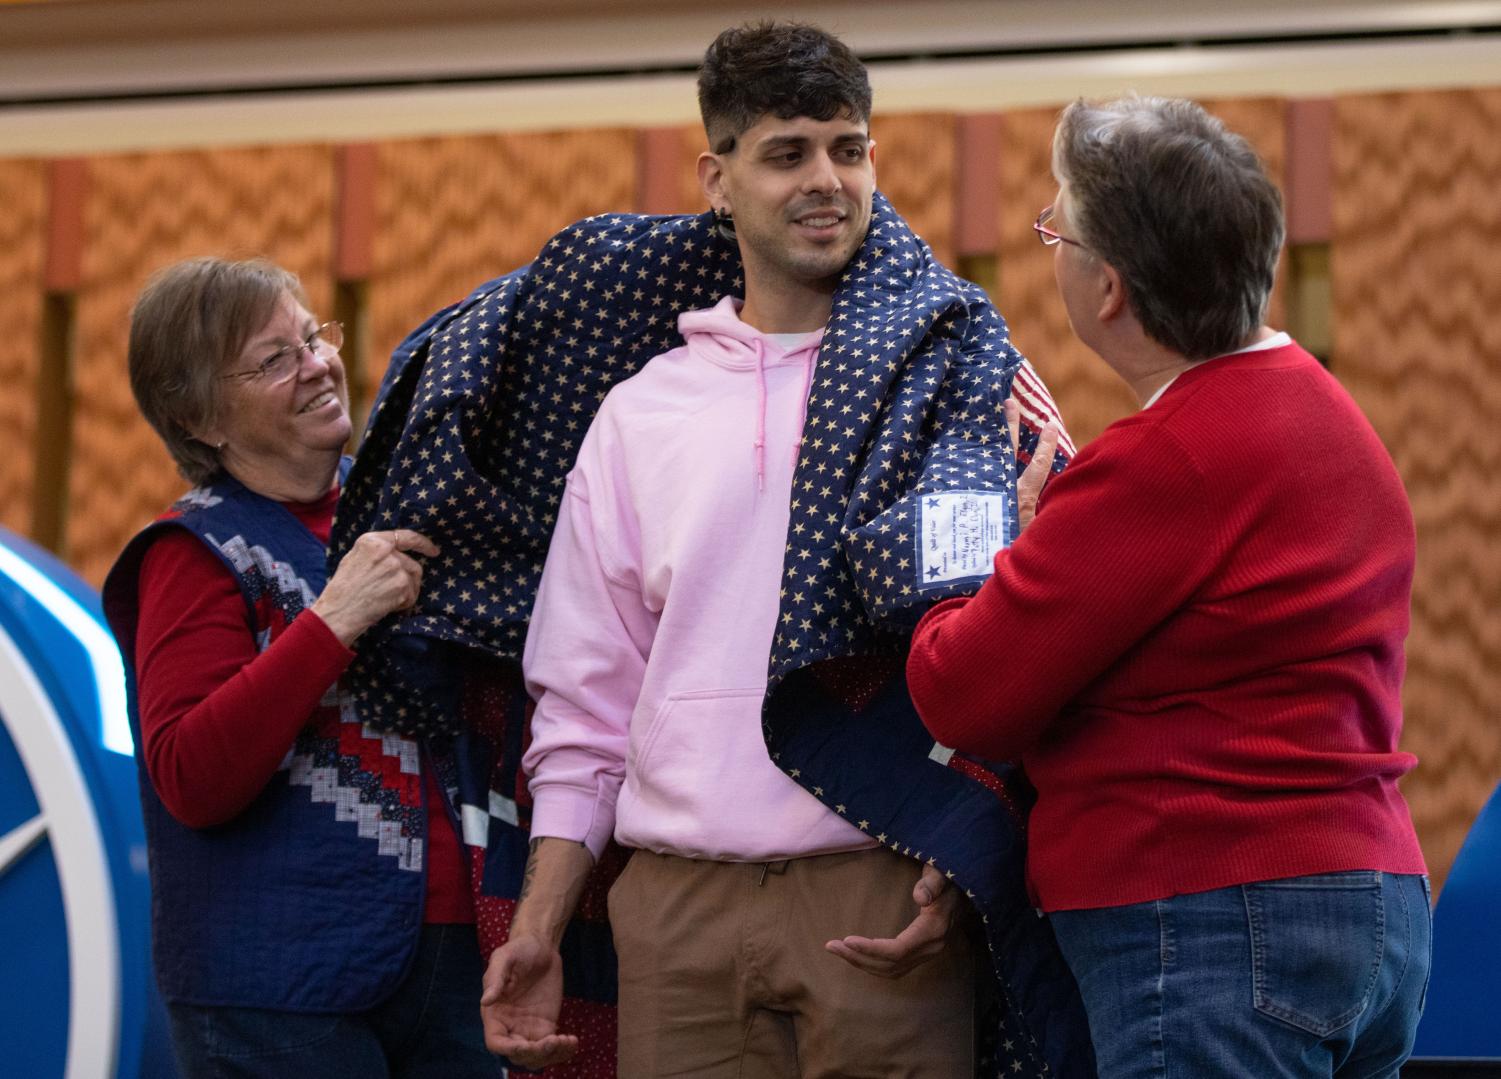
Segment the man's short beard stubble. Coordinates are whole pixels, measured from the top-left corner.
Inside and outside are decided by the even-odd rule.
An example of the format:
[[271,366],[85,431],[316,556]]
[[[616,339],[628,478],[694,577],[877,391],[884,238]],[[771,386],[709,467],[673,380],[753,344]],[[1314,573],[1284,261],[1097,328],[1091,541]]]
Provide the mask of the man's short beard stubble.
[[[837,281],[862,245],[869,228],[868,210],[863,225],[857,235],[851,235],[844,243],[824,248],[794,248],[773,239],[747,234],[744,229],[737,230],[739,241],[753,250],[761,264],[791,279],[808,284],[821,284]],[[846,221],[858,215],[857,207],[831,204],[831,208],[843,210]],[[807,215],[809,211],[805,208],[790,216],[788,221]]]

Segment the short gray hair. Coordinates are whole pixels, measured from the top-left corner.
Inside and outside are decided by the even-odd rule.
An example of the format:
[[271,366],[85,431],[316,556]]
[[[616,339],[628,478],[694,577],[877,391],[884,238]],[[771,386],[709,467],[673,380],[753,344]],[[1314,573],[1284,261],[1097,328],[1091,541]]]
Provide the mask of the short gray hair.
[[1068,186],[1068,220],[1079,243],[1120,272],[1131,309],[1150,338],[1192,360],[1206,359],[1238,349],[1263,324],[1285,231],[1281,196],[1248,143],[1195,103],[1183,100],[1132,96],[1100,104],[1077,100],[1064,109],[1052,143],[1054,178]]
[[202,256],[176,263],[154,274],[139,296],[132,311],[127,358],[131,388],[143,415],[161,437],[180,472],[190,483],[203,484],[221,470],[217,449],[199,440],[190,432],[215,425],[222,409],[220,375],[237,359],[251,337],[267,323],[284,293],[305,302],[297,276],[264,259],[236,261]]

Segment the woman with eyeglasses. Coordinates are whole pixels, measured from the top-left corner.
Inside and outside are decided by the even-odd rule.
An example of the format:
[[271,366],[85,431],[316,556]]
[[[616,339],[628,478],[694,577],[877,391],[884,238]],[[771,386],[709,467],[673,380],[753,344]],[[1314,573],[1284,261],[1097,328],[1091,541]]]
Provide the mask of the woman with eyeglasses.
[[105,609],[125,656],[152,880],[155,965],[182,1069],[188,1076],[502,1075],[501,1063],[484,1049],[477,1006],[482,976],[470,883],[456,821],[426,746],[413,739],[367,731],[339,682],[359,635],[385,616],[414,604],[433,543],[409,529],[364,534],[329,578],[325,552],[352,432],[339,324],[314,317],[294,275],[268,262],[198,258],[170,266],[147,284],[132,314],[128,361],[135,399],[193,489],[128,544],[105,584]]
[[1249,144],[1192,101],[1130,96],[1106,103],[1074,102],[1061,113],[1052,153],[1058,200],[1034,225],[1053,252],[1054,281],[1076,337],[1133,390],[1141,409],[1106,428],[1042,493],[1030,521],[974,596],[937,603],[916,627],[906,673],[914,703],[936,742],[989,759],[1019,759],[1037,792],[1027,825],[1027,883],[1080,987],[1099,1075],[1111,1079],[1366,1079],[1397,1076],[1412,1046],[1430,972],[1431,928],[1425,861],[1399,781],[1417,761],[1401,748],[1403,680],[1415,553],[1414,519],[1397,469],[1369,420],[1332,374],[1266,317],[1285,230],[1281,196]]

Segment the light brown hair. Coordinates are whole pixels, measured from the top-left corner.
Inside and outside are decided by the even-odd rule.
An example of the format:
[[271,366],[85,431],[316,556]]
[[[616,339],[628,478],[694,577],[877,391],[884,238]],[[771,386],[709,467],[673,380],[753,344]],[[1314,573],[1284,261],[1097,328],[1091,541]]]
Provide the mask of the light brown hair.
[[297,276],[264,259],[237,261],[202,256],[176,263],[154,274],[137,299],[132,312],[128,350],[129,381],[141,412],[161,437],[181,473],[190,482],[201,485],[221,469],[217,449],[192,434],[215,425],[223,405],[221,376],[238,359],[250,338],[268,322],[284,293],[305,302]]

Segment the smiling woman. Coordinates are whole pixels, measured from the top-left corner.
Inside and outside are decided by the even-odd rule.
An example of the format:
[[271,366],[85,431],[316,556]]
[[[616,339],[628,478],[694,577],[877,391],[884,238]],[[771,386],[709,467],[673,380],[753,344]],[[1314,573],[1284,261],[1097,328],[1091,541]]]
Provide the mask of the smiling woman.
[[321,327],[293,293],[284,289],[265,325],[249,339],[232,364],[235,369],[217,377],[219,400],[212,419],[193,434],[199,442],[217,447],[221,465],[252,489],[280,501],[308,502],[327,491],[343,447],[352,432],[344,367],[332,335],[343,336],[334,322]]
[[235,1057],[237,1075],[412,1073],[440,1058],[448,1075],[500,1075],[500,1064],[483,1047],[476,1009],[481,973],[470,888],[451,806],[436,783],[432,752],[414,739],[369,734],[339,682],[356,640],[377,620],[416,601],[431,542],[411,530],[365,533],[329,578],[325,552],[351,429],[338,323],[322,323],[309,311],[296,278],[273,264],[204,258],[172,265],[147,286],[133,311],[129,355],[132,391],[185,477],[199,485],[127,546],[105,584],[105,608],[124,655],[150,861],[156,970],[184,1073],[216,1076]]

